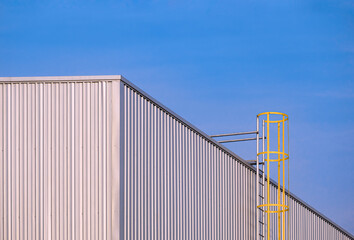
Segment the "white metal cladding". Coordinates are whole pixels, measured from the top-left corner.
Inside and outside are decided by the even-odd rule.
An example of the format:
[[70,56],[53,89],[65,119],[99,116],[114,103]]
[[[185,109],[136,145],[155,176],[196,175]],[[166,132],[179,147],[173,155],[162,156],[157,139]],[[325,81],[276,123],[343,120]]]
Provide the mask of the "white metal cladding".
[[[255,213],[256,209],[255,196],[255,169],[242,162],[240,158],[217,143],[148,96],[136,87],[124,79],[123,99],[124,111],[124,135],[122,143],[124,153],[122,165],[123,170],[122,191],[123,196],[120,239],[255,239]],[[295,240],[304,239],[354,239],[351,235],[321,215],[296,197],[291,194],[290,199],[290,222],[286,221],[290,238]],[[272,218],[271,238],[275,240],[277,229],[276,213]],[[272,198],[276,197],[277,185],[272,181]]]
[[107,234],[110,230],[111,217],[110,200],[110,175],[108,169],[111,157],[110,130],[111,83],[104,81],[71,82],[69,77],[64,81],[25,81],[0,81],[0,158],[0,239],[111,239]]
[[[329,240],[336,239],[347,240],[354,239],[352,235],[343,230],[314,211],[303,203],[296,199],[290,196],[290,203],[289,201],[290,209],[289,234],[290,239],[320,239]],[[274,186],[273,194],[276,195],[276,189]],[[275,225],[277,223],[274,221]]]
[[[290,240],[307,239],[332,240],[332,239],[349,240],[354,238],[344,231],[343,231],[336,226],[332,223],[321,216],[312,209],[305,204],[294,197],[290,195],[289,204],[290,210],[289,220],[289,224],[286,217],[286,236],[289,236]],[[277,187],[275,184],[271,184],[271,197],[276,199],[277,195]],[[271,227],[271,239],[278,239],[277,229]],[[277,226],[277,214],[271,214],[271,222],[272,226]]]
[[242,167],[241,163],[235,160],[228,154],[200,135],[159,107],[147,100],[137,92],[126,86],[124,90],[124,130],[125,141],[124,152],[124,226],[121,226],[124,230],[124,239],[254,239],[255,197],[253,193],[255,177],[254,173],[248,168]]

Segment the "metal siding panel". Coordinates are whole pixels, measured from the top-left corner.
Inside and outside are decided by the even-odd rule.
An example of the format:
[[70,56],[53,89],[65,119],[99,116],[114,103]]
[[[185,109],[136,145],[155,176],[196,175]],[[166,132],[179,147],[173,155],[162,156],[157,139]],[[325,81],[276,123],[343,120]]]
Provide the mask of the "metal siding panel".
[[[0,117],[0,174],[0,194],[5,192],[4,185],[4,172],[5,168],[4,163],[5,163],[4,159],[4,142],[3,138],[5,134],[4,129],[4,114],[1,114]],[[0,195],[0,240],[4,240],[5,239],[4,234],[4,194]],[[4,84],[0,84],[0,113],[4,113],[4,105],[3,107],[4,100],[3,102],[4,94]]]
[[[0,178],[0,239],[88,239],[88,235],[83,236],[86,218],[85,203],[91,198],[96,199],[95,214],[90,217],[95,221],[92,227],[96,228],[96,239],[108,239],[107,231],[110,221],[107,204],[108,194],[107,164],[111,147],[108,146],[109,116],[111,104],[108,100],[107,89],[108,84],[104,82],[99,83],[65,82],[58,83],[46,82],[36,82],[30,83],[23,82],[19,83],[0,83],[0,90],[0,131],[1,135],[0,144],[1,149]],[[94,183],[95,191],[88,195],[85,188],[89,186],[84,178],[91,179],[92,175],[86,173],[87,157],[91,148],[84,145],[84,137],[90,140],[94,137],[98,140],[91,145],[97,155],[91,157],[96,163]],[[96,119],[89,127],[86,123],[86,112],[90,107],[86,102],[94,95],[95,107],[91,112]],[[84,84],[89,85],[92,93],[84,93]],[[93,128],[96,132],[94,136],[90,135]]]

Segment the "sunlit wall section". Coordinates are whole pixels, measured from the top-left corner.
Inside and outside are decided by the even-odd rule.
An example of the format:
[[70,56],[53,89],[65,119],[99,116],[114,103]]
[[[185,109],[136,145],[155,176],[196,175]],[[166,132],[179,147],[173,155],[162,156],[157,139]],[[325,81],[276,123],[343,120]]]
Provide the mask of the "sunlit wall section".
[[111,214],[109,192],[110,175],[107,173],[110,159],[110,122],[109,115],[111,102],[110,97],[110,83],[103,81],[75,81],[68,77],[65,81],[51,80],[40,80],[0,82],[0,225],[0,239],[109,239],[109,235]]

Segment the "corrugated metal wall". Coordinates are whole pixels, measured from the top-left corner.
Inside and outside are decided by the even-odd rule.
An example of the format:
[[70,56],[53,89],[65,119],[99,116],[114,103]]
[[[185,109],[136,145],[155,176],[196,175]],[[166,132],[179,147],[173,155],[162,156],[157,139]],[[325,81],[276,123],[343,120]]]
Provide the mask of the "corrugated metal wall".
[[[290,221],[289,234],[291,240],[304,239],[334,240],[332,239],[347,240],[354,239],[350,236],[319,215],[311,209],[299,201],[291,197],[290,198],[290,204],[289,202],[290,210]],[[275,196],[275,189],[274,194]]]
[[[239,161],[236,157],[207,138],[197,130],[185,123],[144,94],[140,93],[135,86],[124,83],[124,159],[123,163],[124,173],[124,179],[121,184],[124,189],[123,217],[121,239],[255,239],[255,213],[256,209],[255,196],[255,171]],[[353,239],[345,233],[292,196],[289,203],[290,207],[289,237],[293,240]],[[272,218],[271,239],[277,239],[277,215],[273,213]],[[276,185],[272,184],[272,198],[276,198]]]
[[[288,226],[287,215],[286,216],[285,226],[287,226],[286,235],[291,240],[296,240],[300,239],[309,240],[331,240],[335,239],[342,240],[347,240],[354,239],[339,229],[330,222],[325,219],[311,209],[303,203],[290,195],[289,203],[290,209],[289,222]],[[278,239],[277,224],[277,214],[271,214],[271,226],[273,226],[270,233],[271,239]],[[276,185],[272,184],[271,193],[271,198],[274,199],[277,197],[277,189]]]
[[253,193],[255,177],[251,170],[243,167],[229,155],[174,118],[157,106],[148,101],[129,87],[125,87],[124,96],[125,129],[124,182],[124,239],[254,239],[255,198]]
[[110,162],[110,117],[110,82],[54,82],[50,83],[31,82],[29,83],[0,83],[0,186],[0,240],[15,239],[108,239],[107,230],[110,230],[111,214],[110,207],[110,175],[106,173]]

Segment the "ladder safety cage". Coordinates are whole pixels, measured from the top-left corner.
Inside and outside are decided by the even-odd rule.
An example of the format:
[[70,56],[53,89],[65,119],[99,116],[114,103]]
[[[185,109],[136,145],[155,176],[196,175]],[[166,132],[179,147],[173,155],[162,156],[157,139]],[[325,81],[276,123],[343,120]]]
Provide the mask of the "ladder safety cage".
[[[287,188],[289,191],[289,119],[287,114],[276,112],[265,112],[257,115],[257,152],[256,167],[257,171],[256,178],[257,183],[256,192],[257,199],[256,226],[256,239],[271,239],[271,222],[277,222],[278,227],[272,225],[273,232],[272,239],[286,240],[285,236],[288,235],[289,240],[289,231],[286,231],[285,221],[287,217],[287,222],[289,225],[289,206],[287,205],[289,201],[289,195],[285,196],[285,178],[287,177]],[[276,199],[271,199],[270,188],[270,164],[274,162],[277,164],[277,179],[278,185],[277,190]],[[277,136],[277,142],[271,142],[270,132],[271,124],[275,125]],[[262,152],[259,151],[260,142],[259,133],[259,128],[260,122],[262,125],[262,135],[267,137],[265,142],[265,138],[262,138]],[[272,221],[270,215],[275,213],[277,216],[277,221]],[[285,174],[285,166],[287,160],[288,166],[287,176]],[[287,151],[285,145],[285,135],[287,135]],[[277,146],[276,150],[271,149],[273,145]],[[287,130],[287,134],[285,134],[285,130]],[[265,214],[267,218],[265,220]]]

